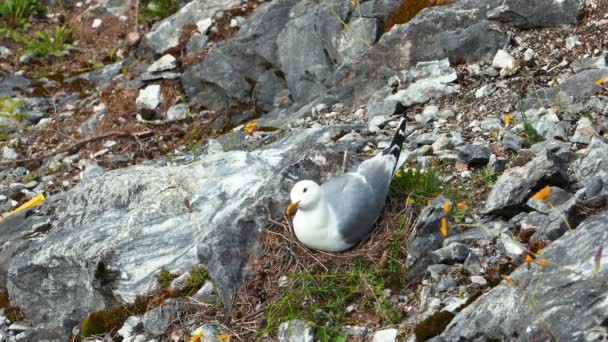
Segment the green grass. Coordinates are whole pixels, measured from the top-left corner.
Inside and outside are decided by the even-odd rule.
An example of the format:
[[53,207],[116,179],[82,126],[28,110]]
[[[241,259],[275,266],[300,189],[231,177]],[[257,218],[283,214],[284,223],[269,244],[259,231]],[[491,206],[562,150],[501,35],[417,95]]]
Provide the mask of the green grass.
[[141,9],[139,14],[142,19],[146,22],[150,23],[164,18],[174,13],[177,9],[176,5],[175,0],[150,0],[145,7]]
[[21,51],[24,53],[30,53],[41,57],[45,57],[50,55],[55,56],[61,56],[61,54],[69,48],[69,44],[67,44],[72,35],[73,31],[70,27],[54,25],[49,33],[41,31],[36,31],[33,37],[26,42],[27,46]]
[[38,0],[3,0],[0,4],[0,15],[7,23],[11,28],[20,27],[25,27],[29,26],[28,20],[30,16],[35,15],[40,16],[46,14],[47,10]]
[[436,197],[444,192],[444,183],[441,178],[441,173],[438,169],[431,168],[424,170],[416,168],[410,168],[406,170],[399,170],[395,175],[391,183],[390,194],[391,197],[406,198],[411,196],[414,201],[425,200],[427,201]]
[[[259,330],[260,336],[267,333],[273,334],[281,323],[294,319],[300,319],[309,322],[314,328],[317,340],[322,342],[339,341],[344,341],[346,336],[340,332],[340,327],[346,323],[345,309],[348,305],[356,303],[360,310],[372,310],[386,324],[398,324],[402,318],[402,312],[399,306],[390,302],[389,298],[385,298],[383,291],[388,288],[399,289],[403,287],[405,278],[405,269],[403,265],[406,257],[402,247],[405,243],[405,234],[395,232],[391,238],[387,251],[386,263],[378,268],[361,257],[356,258],[349,270],[329,271],[320,273],[302,272],[287,275],[291,283],[279,292],[268,304],[263,329]],[[404,226],[405,222],[399,223]]]

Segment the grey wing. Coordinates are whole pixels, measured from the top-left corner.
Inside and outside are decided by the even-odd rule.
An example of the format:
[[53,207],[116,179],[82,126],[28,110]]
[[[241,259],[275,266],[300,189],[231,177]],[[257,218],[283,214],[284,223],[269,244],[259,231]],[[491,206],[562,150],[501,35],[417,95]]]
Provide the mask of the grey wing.
[[383,197],[376,193],[368,183],[365,177],[355,173],[348,174],[334,178],[323,184],[322,188],[329,204],[335,212],[339,223],[339,230],[344,239],[347,243],[354,244],[365,238],[371,231],[384,205],[386,194]]
[[378,155],[361,163],[357,171],[357,173],[362,175],[370,186],[377,197],[383,197],[382,204],[388,193],[388,192],[392,178],[396,160],[394,156],[390,154]]

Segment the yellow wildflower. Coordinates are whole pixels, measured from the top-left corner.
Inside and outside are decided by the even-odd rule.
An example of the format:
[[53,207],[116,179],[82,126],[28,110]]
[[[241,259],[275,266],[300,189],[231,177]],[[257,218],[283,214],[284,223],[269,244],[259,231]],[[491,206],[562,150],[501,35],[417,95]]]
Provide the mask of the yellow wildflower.
[[258,128],[257,122],[253,121],[246,124],[243,130],[249,135],[252,135]]
[[411,205],[415,204],[415,199],[412,197],[408,197],[406,201],[407,204],[411,206]]
[[503,277],[507,283],[508,285],[512,285],[513,281],[512,277],[510,276],[503,276]]
[[596,86],[603,86],[606,81],[606,78],[604,77],[600,77],[595,83]]
[[457,203],[456,208],[459,210],[465,210],[467,207],[466,203],[462,202],[458,202],[460,203]]
[[201,331],[197,333],[188,341],[191,342],[199,342],[204,335],[204,333],[205,332]]
[[441,234],[444,238],[447,237],[448,233],[448,222],[446,217],[445,216],[441,218],[440,232]]
[[450,210],[450,203],[449,201],[445,201],[443,207],[443,211],[446,215],[449,214]]
[[352,7],[355,7],[357,3],[357,0],[351,0]]
[[512,117],[511,113],[507,113],[509,114],[506,114],[504,121],[505,125],[508,126],[512,121]]
[[221,334],[216,337],[219,339],[225,341],[229,341],[231,336],[232,335],[226,334]]
[[530,264],[532,263],[534,259],[533,259],[531,255],[527,254],[529,255],[526,255],[525,259],[525,263],[529,265]]
[[545,258],[541,258],[539,261],[540,268],[544,271],[545,267],[546,267],[547,261]]
[[532,200],[543,201],[547,199],[550,193],[550,188],[549,186],[545,186],[544,188],[539,191],[533,196],[531,198]]

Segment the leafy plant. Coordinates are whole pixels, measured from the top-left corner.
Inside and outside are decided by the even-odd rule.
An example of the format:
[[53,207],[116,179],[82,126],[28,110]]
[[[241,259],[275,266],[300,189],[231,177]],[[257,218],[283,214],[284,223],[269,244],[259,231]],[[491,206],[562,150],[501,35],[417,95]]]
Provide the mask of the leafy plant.
[[39,56],[49,56],[47,55],[59,56],[70,47],[67,43],[71,37],[73,30],[68,27],[55,25],[52,29],[49,36],[46,32],[40,31],[36,31],[33,38],[27,41],[27,47],[22,51],[25,53],[30,53]]
[[523,144],[524,147],[528,148],[536,143],[544,141],[544,137],[538,133],[538,132],[529,122],[525,122],[524,125],[524,130],[525,138],[522,144]]
[[10,27],[25,27],[29,26],[27,20],[32,15],[36,15],[40,16],[46,14],[47,10],[38,0],[3,0],[0,4],[0,17],[4,18]]
[[198,266],[193,266],[190,271],[189,277],[185,279],[183,288],[186,293],[192,294],[199,290],[202,287],[204,280],[208,278],[208,274],[204,267]]
[[483,184],[488,188],[493,186],[497,175],[496,170],[494,167],[485,167],[481,169],[480,170],[477,179],[477,180]]
[[441,178],[439,172],[433,169],[425,170],[414,168],[397,171],[392,181],[390,190],[391,196],[402,197],[411,197],[415,200],[422,199],[431,199],[442,193],[444,183]]
[[23,100],[19,99],[3,97],[0,97],[0,118],[5,118],[13,120],[18,122],[22,122],[27,119],[27,115],[26,115],[18,110],[21,105],[23,104]]
[[176,5],[175,0],[152,0],[148,2],[147,6],[140,11],[140,15],[143,20],[147,22],[153,22],[164,18],[174,13],[177,9]]
[[156,274],[156,278],[160,288],[166,288],[170,286],[172,280],[178,277],[175,275],[171,273],[167,270],[163,268],[163,270],[162,268],[157,276]]

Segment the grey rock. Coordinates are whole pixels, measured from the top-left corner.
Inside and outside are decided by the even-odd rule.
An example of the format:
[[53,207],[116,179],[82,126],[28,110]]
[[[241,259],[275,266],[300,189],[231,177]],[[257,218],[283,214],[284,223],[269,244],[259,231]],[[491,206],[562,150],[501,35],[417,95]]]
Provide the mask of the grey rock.
[[[536,261],[528,268],[527,264],[519,267],[510,275],[517,286],[508,285],[504,281],[457,314],[440,336],[440,341],[485,340],[492,339],[496,340],[516,338],[524,340],[548,339],[546,328],[550,327],[551,337],[559,341],[567,341],[580,339],[591,340],[600,340],[605,328],[601,325],[608,317],[608,293],[591,278],[605,279],[608,275],[608,265],[602,262],[596,275],[593,260],[598,249],[608,238],[608,213],[604,212],[588,218],[575,230],[568,233],[545,248],[540,256],[561,267],[546,266],[542,271]],[[534,294],[534,308],[530,306],[529,302],[522,293]],[[564,270],[575,269],[576,274]],[[562,317],[570,317],[566,321]],[[543,313],[542,319],[538,312]]]
[[177,61],[175,57],[170,54],[167,54],[162,57],[153,63],[148,67],[147,72],[152,73],[153,73],[175,69],[177,65]]
[[484,145],[467,145],[458,149],[458,158],[465,162],[470,166],[482,166],[487,164],[489,160],[492,153],[491,149]]
[[186,70],[182,75],[182,84],[186,94],[194,103],[199,104],[211,110],[221,110],[227,108],[234,103],[249,103],[253,101],[251,97],[253,86],[251,81],[256,80],[272,66],[286,74],[286,69],[280,68],[281,63],[278,52],[277,38],[290,18],[289,13],[297,0],[283,0],[261,5],[249,19],[247,24],[230,40],[214,46],[203,61]]
[[[181,73],[177,72],[167,71],[162,71],[164,72],[152,73],[147,72],[143,74],[142,74],[137,78],[130,82],[135,82],[142,81],[144,82],[158,80],[163,79],[167,79],[171,80],[180,78],[181,74]],[[143,86],[143,82],[141,85],[133,86],[128,86],[128,88],[138,88],[142,86]]]
[[78,127],[78,132],[83,135],[92,135],[96,133],[98,124],[103,118],[107,112],[106,106],[102,104],[93,108],[93,114],[84,122]]
[[189,277],[190,277],[190,272],[185,272],[176,278],[172,280],[170,284],[171,288],[178,290],[182,290],[184,287],[185,280]]
[[80,175],[81,180],[84,180],[94,178],[100,176],[104,173],[104,169],[96,163],[92,161],[81,159],[78,164],[82,171]]
[[[441,219],[444,215],[443,208],[446,199],[442,197],[438,197],[423,209],[414,226],[412,233],[408,239],[407,245],[408,253],[406,264],[408,270],[407,275],[410,280],[416,279],[424,273],[428,265],[432,264],[432,252],[442,247],[443,238],[438,229]],[[454,234],[455,230],[450,228],[449,234]]]
[[522,139],[516,135],[508,131],[505,131],[502,135],[502,140],[501,138],[503,149],[507,152],[517,152],[521,149],[522,145]]
[[155,85],[150,85],[140,91],[136,101],[137,108],[141,110],[155,110],[159,105],[162,101],[161,89],[160,85],[153,84]]
[[494,57],[492,61],[492,67],[499,69],[505,69],[503,68],[514,69],[515,67],[515,60],[507,51],[500,49],[499,49]]
[[139,56],[150,56],[156,54],[162,54],[166,51],[178,45],[181,32],[183,27],[188,24],[196,22],[202,18],[210,18],[218,11],[226,9],[239,4],[240,0],[194,0],[186,5],[170,16],[154,24],[151,30],[144,37],[137,51]]
[[575,160],[575,155],[571,149],[570,143],[563,141],[555,139],[548,139],[544,141],[533,145],[530,149],[533,152],[537,155],[549,153],[557,158],[560,162],[565,163],[569,163]]
[[126,66],[126,61],[120,61],[115,63],[107,65],[100,69],[81,74],[73,78],[68,80],[70,82],[75,85],[79,85],[81,87],[86,89],[86,88],[94,86],[101,89],[107,88],[111,83],[121,72],[121,70]]
[[460,243],[454,242],[446,247],[436,250],[431,253],[432,262],[435,264],[447,264],[449,265],[457,263],[461,263],[465,261],[469,254],[469,250],[468,246]]
[[354,59],[374,45],[382,32],[381,22],[375,18],[357,17],[354,19],[349,21],[347,29],[343,30],[341,34],[337,36],[336,46],[337,46],[339,62],[343,62],[345,60]]
[[141,320],[145,334],[149,337],[157,337],[165,333],[168,328],[183,304],[182,300],[176,299],[168,299],[158,307],[146,312]]
[[588,117],[583,117],[578,120],[576,128],[574,135],[570,137],[570,141],[575,143],[588,144],[593,136],[597,136],[598,134],[595,129],[593,123]]
[[373,94],[369,99],[367,103],[367,107],[368,125],[370,128],[374,127],[378,127],[384,124],[385,121],[391,116],[396,113],[400,105],[399,100],[389,98],[391,91],[390,89],[382,89]]
[[581,198],[585,206],[592,208],[598,208],[604,206],[608,200],[608,185],[599,177],[595,177],[590,179],[585,182],[585,186],[582,190],[583,193]]
[[575,60],[569,65],[575,73],[578,73],[585,70],[596,69],[604,69],[608,68],[606,61],[606,55],[602,55],[598,57],[583,58]]
[[[4,264],[9,267],[7,288],[11,294],[11,302],[23,308],[36,325],[47,324],[48,330],[61,335],[63,322],[67,320],[78,322],[88,313],[106,308],[103,303],[128,302],[145,293],[156,284],[155,273],[162,267],[179,272],[189,270],[193,264],[202,263],[213,280],[223,304],[229,305],[242,279],[244,270],[256,246],[258,235],[267,224],[268,208],[273,217],[281,217],[292,185],[299,179],[314,179],[320,182],[342,170],[343,153],[348,145],[350,151],[362,149],[366,142],[333,142],[332,138],[344,130],[351,131],[354,126],[338,126],[319,129],[296,130],[257,150],[221,152],[190,163],[174,161],[171,166],[159,161],[117,170],[83,181],[69,190],[45,201],[55,209],[52,225],[44,239],[27,240],[28,248],[22,248]],[[104,270],[111,288],[99,288],[98,267]],[[348,164],[349,168],[362,160],[354,155]],[[184,206],[184,199],[189,199],[191,211]]]
[[429,276],[433,281],[438,282],[441,278],[441,276],[446,274],[449,270],[449,266],[442,264],[434,264],[428,266],[425,273],[429,275]]
[[204,50],[207,45],[209,38],[206,34],[196,33],[190,37],[186,46],[186,50],[187,54],[192,54],[200,52]]
[[518,210],[533,193],[535,189],[542,187],[547,184],[562,185],[566,184],[568,180],[564,166],[555,159],[553,155],[547,152],[546,154],[538,156],[524,166],[511,168],[503,173],[496,182],[486,201],[483,211],[486,214],[497,214],[511,216]]
[[572,195],[566,191],[558,187],[552,186],[551,185],[549,195],[546,200],[541,201],[530,199],[526,202],[527,206],[541,213],[549,214],[561,211],[561,206],[569,202],[572,197]]
[[291,321],[283,323],[279,325],[278,332],[278,338],[279,342],[314,342],[314,334],[313,330],[311,326],[305,322],[301,320],[291,320]]
[[372,342],[395,342],[397,337],[397,333],[398,333],[397,329],[383,329],[385,330],[380,330],[375,332],[372,337]]
[[457,284],[454,278],[449,276],[440,280],[436,286],[436,291],[440,292],[444,292],[451,289],[456,288]]
[[29,93],[34,90],[31,87],[31,80],[27,78],[22,75],[18,75],[14,73],[8,73],[0,70],[0,77],[2,78],[2,82],[0,82],[0,96],[7,97],[21,96],[23,92]]
[[604,143],[600,138],[593,137],[590,142],[587,153],[582,157],[574,162],[572,167],[574,171],[574,178],[580,183],[584,183],[593,178],[598,177],[602,179],[604,183],[608,183],[608,163],[606,163],[606,156],[608,156],[608,144]]
[[13,54],[11,50],[5,46],[0,46],[0,59],[8,59]]
[[253,90],[253,97],[257,105],[263,110],[268,112],[280,106],[287,106],[292,103],[288,95],[289,93],[285,79],[281,75],[280,70],[268,70],[260,75]]
[[173,106],[168,109],[166,115],[166,120],[170,122],[175,121],[182,120],[188,117],[188,116],[190,112],[188,105],[184,103],[180,103]]
[[525,29],[548,26],[571,25],[576,25],[577,21],[577,14],[582,6],[579,0],[569,0],[557,2],[550,0],[542,0],[532,4],[528,2],[520,0],[506,0],[499,6],[489,11],[487,15],[489,19],[502,22],[507,23],[516,27]]
[[215,287],[211,281],[207,280],[199,290],[193,295],[192,294],[192,299],[199,302],[214,304],[218,302],[218,297],[216,296],[216,292]]
[[470,246],[483,241],[491,241],[495,238],[493,234],[483,227],[477,227],[475,228],[468,229],[458,234],[447,237],[443,242],[443,246],[446,247],[454,243],[458,243],[468,245]]
[[124,338],[126,338],[143,332],[143,320],[141,316],[129,316],[121,328],[116,333]]
[[482,286],[488,285],[487,284],[487,282],[485,278],[481,276],[472,276],[468,279],[470,279],[471,283],[476,284]]
[[346,325],[341,327],[341,332],[342,332],[348,336],[364,336],[368,333],[368,329],[366,327],[360,326],[354,326]]
[[128,164],[131,160],[128,156],[124,155],[116,155],[111,153],[107,155],[108,162],[109,160],[112,164],[121,165]]
[[464,268],[469,274],[474,275],[478,275],[481,273],[482,269],[481,264],[481,260],[477,254],[473,253],[469,253],[468,257],[465,259],[464,264]]
[[15,160],[19,157],[15,150],[7,146],[4,146],[2,149],[2,159],[7,160]]
[[599,92],[602,88],[595,85],[595,81],[602,77],[608,78],[608,69],[599,69],[597,70],[588,70],[582,71],[570,78],[560,85],[560,89],[569,96],[573,98],[575,101],[590,96]]
[[524,249],[522,248],[521,244],[515,242],[512,237],[504,233],[500,233],[497,240],[497,247],[501,252],[509,257],[513,260],[517,260],[521,258],[524,253]]

